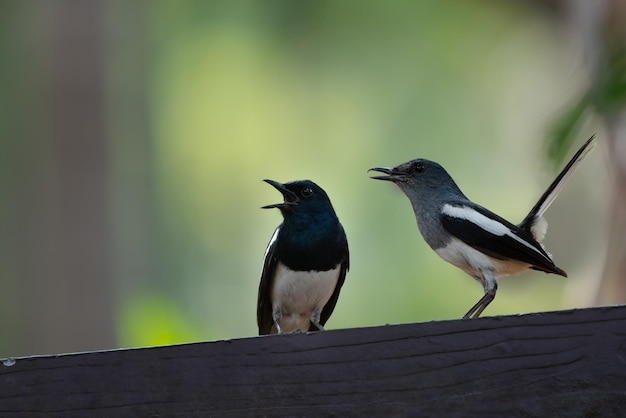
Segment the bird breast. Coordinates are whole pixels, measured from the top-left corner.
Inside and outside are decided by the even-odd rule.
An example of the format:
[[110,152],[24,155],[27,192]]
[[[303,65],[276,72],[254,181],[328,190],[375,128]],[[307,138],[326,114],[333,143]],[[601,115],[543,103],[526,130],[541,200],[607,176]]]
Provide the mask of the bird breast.
[[305,331],[309,330],[311,313],[315,310],[321,312],[333,293],[337,284],[341,266],[339,265],[328,271],[293,271],[281,263],[278,263],[272,286],[271,295],[273,310],[280,308],[282,315],[281,325],[285,333],[298,329]]

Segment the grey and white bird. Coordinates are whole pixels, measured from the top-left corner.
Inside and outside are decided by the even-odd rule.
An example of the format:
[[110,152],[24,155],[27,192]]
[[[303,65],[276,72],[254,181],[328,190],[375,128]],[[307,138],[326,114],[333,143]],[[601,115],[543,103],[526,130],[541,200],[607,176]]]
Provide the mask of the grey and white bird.
[[595,135],[584,143],[543,194],[522,222],[515,225],[483,207],[469,200],[442,166],[435,162],[424,159],[415,159],[392,168],[376,167],[368,171],[384,172],[385,176],[374,176],[373,179],[391,181],[401,189],[411,202],[420,232],[426,242],[441,258],[462,270],[482,284],[485,295],[465,314],[463,318],[478,318],[484,310],[495,298],[498,278],[523,272],[530,269],[566,276],[565,271],[556,266],[551,257],[540,243],[546,235],[547,223],[542,216],[555,199],[568,179],[596,144]]

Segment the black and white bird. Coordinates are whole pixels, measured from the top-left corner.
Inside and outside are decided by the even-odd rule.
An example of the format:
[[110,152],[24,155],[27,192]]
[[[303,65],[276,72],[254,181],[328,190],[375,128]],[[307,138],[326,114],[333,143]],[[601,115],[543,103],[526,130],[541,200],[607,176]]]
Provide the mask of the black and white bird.
[[530,269],[567,276],[565,272],[555,265],[551,257],[540,243],[544,239],[548,224],[542,216],[555,199],[567,180],[596,144],[593,135],[577,152],[555,179],[521,223],[515,225],[483,207],[469,200],[461,191],[449,174],[438,163],[424,159],[416,159],[392,168],[377,167],[370,169],[387,175],[371,177],[375,179],[390,181],[396,184],[411,201],[419,229],[424,239],[441,258],[459,268],[481,283],[484,289],[484,296],[465,314],[464,318],[477,318],[495,297],[497,289],[496,279],[504,276],[521,273]]
[[262,208],[279,208],[285,221],[276,228],[266,250],[259,288],[257,308],[257,319],[259,334],[301,332],[322,330],[334,309],[349,266],[349,253],[346,235],[336,215],[329,198],[324,190],[310,180],[300,180],[283,184],[272,180],[264,180],[283,194],[284,202],[265,206]]

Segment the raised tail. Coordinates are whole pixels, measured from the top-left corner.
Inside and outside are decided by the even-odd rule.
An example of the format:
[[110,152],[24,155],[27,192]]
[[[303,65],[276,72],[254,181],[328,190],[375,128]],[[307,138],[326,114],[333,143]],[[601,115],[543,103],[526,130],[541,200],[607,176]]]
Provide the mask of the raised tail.
[[558,175],[543,194],[525,218],[518,226],[522,229],[530,232],[537,241],[542,242],[548,225],[542,217],[543,213],[548,209],[563,188],[564,184],[596,145],[595,133],[584,143]]

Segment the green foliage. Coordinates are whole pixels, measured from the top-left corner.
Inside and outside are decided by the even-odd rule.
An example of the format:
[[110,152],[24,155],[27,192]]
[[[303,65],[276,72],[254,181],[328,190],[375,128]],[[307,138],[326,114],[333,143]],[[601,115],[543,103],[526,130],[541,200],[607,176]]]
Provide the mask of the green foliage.
[[118,337],[121,346],[126,347],[153,346],[196,341],[202,330],[192,327],[193,319],[189,317],[175,299],[163,294],[147,291],[143,293],[139,293],[127,298],[125,302],[119,310],[118,317]]
[[548,145],[548,157],[553,163],[556,170],[558,170],[568,154],[574,141],[577,137],[577,133],[585,115],[589,110],[589,101],[586,95],[576,103],[571,108],[566,110],[552,125],[547,137]]
[[579,129],[588,116],[592,113],[609,120],[622,110],[626,101],[626,48],[620,43],[608,51],[606,56],[599,54],[598,62],[589,62],[588,65],[595,70],[591,84],[585,94],[573,105],[568,109],[553,123],[548,136],[548,155],[557,167],[562,162],[577,136]]

